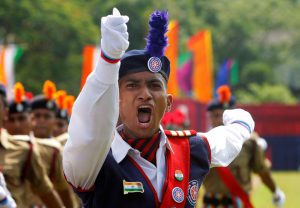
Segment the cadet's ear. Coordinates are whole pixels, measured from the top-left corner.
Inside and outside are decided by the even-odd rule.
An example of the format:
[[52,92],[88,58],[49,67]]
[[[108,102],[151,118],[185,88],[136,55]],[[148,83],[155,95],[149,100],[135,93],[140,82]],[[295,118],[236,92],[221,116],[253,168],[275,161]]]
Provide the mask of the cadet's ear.
[[168,94],[167,97],[167,105],[166,110],[167,112],[171,111],[172,104],[173,102],[173,98],[171,94]]

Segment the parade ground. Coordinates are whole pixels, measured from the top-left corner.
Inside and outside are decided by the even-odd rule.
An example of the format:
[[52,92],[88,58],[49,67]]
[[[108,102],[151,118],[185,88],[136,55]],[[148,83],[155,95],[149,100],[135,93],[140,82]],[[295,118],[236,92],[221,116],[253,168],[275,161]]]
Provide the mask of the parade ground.
[[[299,207],[299,203],[300,181],[300,172],[285,171],[285,172],[274,171],[273,170],[272,175],[277,183],[282,189],[285,192],[286,196],[286,202],[284,208],[294,208]],[[269,191],[261,182],[257,183],[254,189],[253,194],[251,198],[255,206],[255,207],[262,208],[270,208],[274,207],[271,202],[271,195]]]
[[[272,175],[280,188],[281,187],[284,192],[285,192],[286,196],[286,202],[284,208],[296,208],[299,203],[300,181],[300,172],[292,171],[274,171],[273,170]],[[251,201],[253,202],[254,207],[259,208],[274,208],[274,205],[272,203],[272,196],[270,192],[267,188],[267,187],[263,185],[259,178],[255,175],[253,175],[254,179],[253,190],[251,197]],[[202,187],[199,194],[199,198],[200,196],[201,198],[203,191]],[[196,208],[200,208],[202,207],[200,203],[198,203]]]

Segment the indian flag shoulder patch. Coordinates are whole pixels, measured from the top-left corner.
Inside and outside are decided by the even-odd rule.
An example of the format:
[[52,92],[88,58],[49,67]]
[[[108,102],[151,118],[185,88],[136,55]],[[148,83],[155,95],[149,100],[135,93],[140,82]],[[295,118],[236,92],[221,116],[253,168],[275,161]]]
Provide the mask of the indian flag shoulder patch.
[[181,170],[176,170],[175,173],[175,177],[177,181],[182,181],[183,179],[183,174]]
[[144,193],[144,191],[143,184],[140,182],[128,182],[124,180],[123,181],[123,188],[124,194],[132,193],[136,193],[136,192],[140,193]]

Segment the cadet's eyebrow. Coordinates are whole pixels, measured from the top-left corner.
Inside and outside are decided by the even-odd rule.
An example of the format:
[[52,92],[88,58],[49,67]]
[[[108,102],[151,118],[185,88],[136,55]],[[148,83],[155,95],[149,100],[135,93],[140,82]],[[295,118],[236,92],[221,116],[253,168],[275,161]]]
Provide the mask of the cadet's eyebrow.
[[139,83],[140,81],[140,80],[133,78],[128,78],[127,80],[123,80],[127,83],[128,82]]

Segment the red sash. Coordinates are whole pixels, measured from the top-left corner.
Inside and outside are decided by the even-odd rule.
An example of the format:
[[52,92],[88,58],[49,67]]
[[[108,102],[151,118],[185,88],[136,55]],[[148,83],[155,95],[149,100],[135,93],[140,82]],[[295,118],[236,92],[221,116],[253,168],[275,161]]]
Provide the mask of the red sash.
[[219,175],[223,182],[229,190],[233,196],[235,196],[241,199],[243,203],[246,208],[253,208],[253,205],[252,205],[248,195],[242,188],[235,178],[232,173],[228,167],[217,167],[216,169]]
[[[173,152],[167,151],[166,159],[167,165],[166,174],[166,178],[164,186],[164,192],[160,208],[171,208],[169,207],[183,208],[185,205],[187,197],[190,171],[190,147],[188,137],[192,135],[193,131],[170,131],[166,130],[165,133],[168,137],[168,139],[172,148]],[[183,177],[182,181],[178,180],[175,176],[175,172],[182,173]]]

